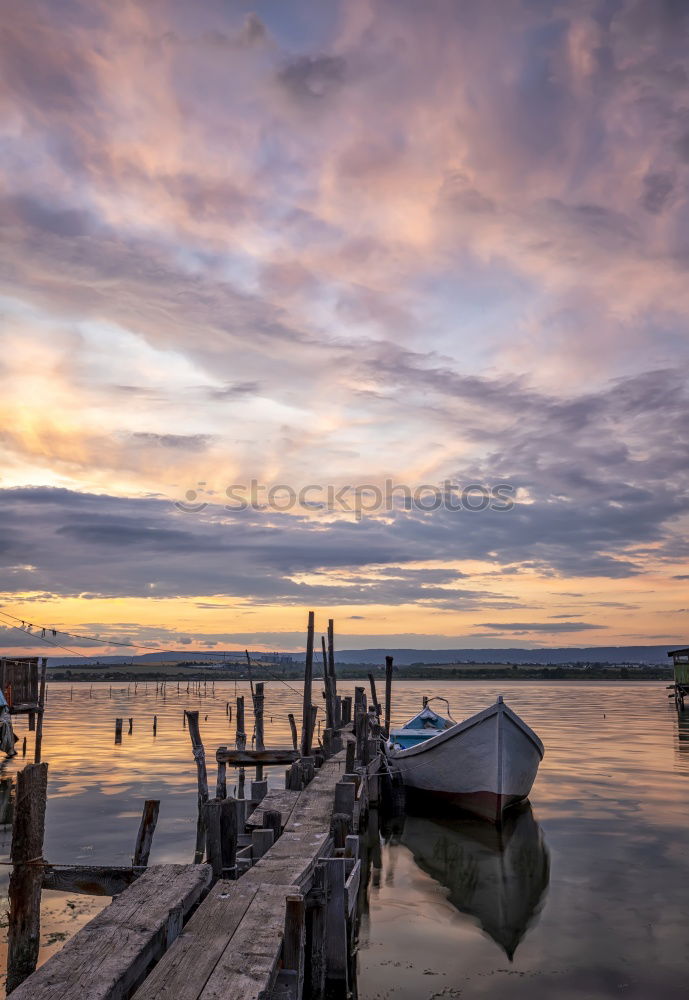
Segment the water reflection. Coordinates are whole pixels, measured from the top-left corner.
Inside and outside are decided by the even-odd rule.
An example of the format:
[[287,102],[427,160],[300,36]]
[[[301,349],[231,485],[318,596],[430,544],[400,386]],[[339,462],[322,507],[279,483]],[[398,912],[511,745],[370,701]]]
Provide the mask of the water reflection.
[[677,713],[677,724],[678,750],[680,755],[685,755],[689,756],[689,711],[685,710]]
[[448,890],[449,901],[460,911],[476,919],[484,931],[500,946],[511,961],[519,944],[541,908],[549,883],[549,856],[541,829],[535,820],[530,806],[527,802],[521,809],[511,811],[501,829],[473,818],[463,819],[409,815],[399,820],[393,838],[410,850],[417,865]]
[[2,776],[0,779],[0,826],[11,825],[13,816],[13,778],[8,776]]

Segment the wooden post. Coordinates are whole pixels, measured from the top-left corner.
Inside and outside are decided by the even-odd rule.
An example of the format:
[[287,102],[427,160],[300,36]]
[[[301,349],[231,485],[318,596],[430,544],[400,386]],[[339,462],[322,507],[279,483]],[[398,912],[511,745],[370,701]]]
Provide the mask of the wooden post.
[[386,738],[389,738],[390,732],[391,706],[392,681],[393,667],[393,659],[392,655],[386,655],[385,696],[384,734]]
[[233,878],[236,874],[236,855],[238,828],[238,801],[232,797],[221,801],[220,814],[222,872],[224,878]]
[[360,686],[355,689],[355,702],[356,706],[355,710],[354,725],[357,749],[357,759],[363,763],[366,754],[366,745],[368,737],[367,714],[367,707],[365,691]]
[[326,910],[326,980],[333,980],[343,984],[343,989],[347,990],[348,956],[348,949],[345,902],[345,858],[328,858],[324,862],[328,887]]
[[203,809],[206,834],[206,860],[211,866],[213,873],[213,877],[216,881],[222,877],[222,846],[221,823],[221,802],[217,799],[213,799],[204,803]]
[[368,677],[370,685],[372,704],[379,720],[380,719],[381,713],[381,706],[378,700],[377,695],[374,674],[369,672]]
[[128,721],[128,734],[131,735],[133,731],[133,718],[129,716]]
[[341,813],[353,817],[356,798],[356,785],[348,781],[341,781],[335,784],[335,793],[333,809],[334,813]]
[[[219,799],[225,799],[227,794],[226,787],[226,770],[227,766],[225,762],[218,762],[217,770],[216,789],[216,797]],[[223,746],[218,748],[221,750],[226,750],[227,746]]]
[[255,686],[255,692],[253,700],[256,732],[255,737],[255,750],[265,750],[264,739],[264,682],[257,682]]
[[350,773],[354,772],[355,762],[356,743],[352,740],[349,740],[346,745],[346,768],[345,766],[346,773]]
[[14,990],[35,970],[40,945],[40,908],[43,867],[42,859],[46,801],[48,764],[39,763],[27,766],[17,774],[17,788],[10,859],[13,865],[9,886],[9,919],[7,992]]
[[254,862],[261,858],[270,848],[273,843],[273,830],[265,829],[259,829],[253,828],[251,836],[252,858]]
[[34,758],[35,764],[41,761],[43,722],[45,709],[46,693],[47,658],[43,657],[41,660],[41,667],[39,697],[39,707],[36,731]]
[[153,736],[155,737],[157,734],[157,715],[154,715],[153,720]]
[[310,720],[309,747],[309,755],[311,754],[311,750],[313,746],[313,742],[314,734],[316,730],[316,722],[318,710],[318,705],[311,705]]
[[251,794],[250,796],[251,802],[257,805],[264,799],[268,791],[268,784],[267,780],[259,779],[261,780],[252,781],[250,788]]
[[133,867],[147,866],[149,859],[152,842],[159,814],[160,800],[146,800],[144,806],[132,861]]
[[293,995],[299,1000],[303,997],[304,973],[305,919],[306,909],[304,896],[300,894],[286,896],[286,905],[282,959],[283,968],[295,973],[295,991]]
[[305,661],[303,696],[303,711],[302,722],[301,751],[303,756],[309,756],[311,748],[311,715],[312,693],[313,654],[314,634],[314,612],[310,611],[308,615],[307,638]]
[[351,696],[342,697],[342,724],[346,725],[352,722],[352,700]]
[[[244,714],[244,696],[238,696],[236,700],[236,748],[242,750],[246,748],[245,715]],[[244,798],[245,772],[243,767],[239,769],[237,794],[239,798]]]
[[314,905],[311,922],[311,953],[309,991],[309,1000],[323,1000],[325,983],[326,963],[326,911],[327,889],[327,869],[324,862],[319,861],[314,871],[312,892],[314,899]]
[[364,687],[356,686],[355,689],[354,702],[355,712],[362,704],[365,700],[365,691]]
[[205,839],[204,828],[204,817],[203,806],[208,800],[208,786],[204,747],[201,739],[199,725],[199,711],[187,711],[186,715],[188,728],[192,745],[193,754],[197,769],[198,807],[196,848],[194,862],[200,864],[203,858]]
[[[335,707],[335,701],[337,694],[334,645],[334,620],[329,618],[328,625],[328,656],[329,672],[331,679],[331,685],[333,701],[333,710]],[[336,717],[333,721],[333,728],[337,728],[341,724]]]
[[293,746],[296,751],[298,748],[298,737],[296,724],[295,717],[293,713],[288,713],[288,718],[290,726],[291,733]]
[[330,831],[334,844],[335,848],[344,848],[347,836],[352,832],[352,820],[351,816],[345,813],[333,813],[331,818]]
[[[265,749],[264,740],[264,682],[257,682],[255,686],[255,691],[253,695],[253,704],[255,719],[255,750],[261,750]],[[263,767],[260,765],[256,767],[256,780],[262,780],[263,776]]]
[[280,811],[276,810],[271,810],[265,809],[263,815],[262,826],[266,829],[273,829],[274,840],[277,840],[281,833],[282,829],[282,816]]
[[332,691],[332,685],[329,668],[325,637],[321,635],[322,655],[323,659],[324,687],[326,711],[326,728],[333,728],[334,724],[334,716],[333,709],[334,701]]
[[115,744],[121,744],[122,740],[122,734],[123,718],[115,718]]

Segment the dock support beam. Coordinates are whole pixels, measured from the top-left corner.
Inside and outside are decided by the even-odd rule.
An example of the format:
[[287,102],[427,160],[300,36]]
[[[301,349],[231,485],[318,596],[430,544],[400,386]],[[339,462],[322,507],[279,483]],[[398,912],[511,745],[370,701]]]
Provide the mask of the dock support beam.
[[17,787],[11,851],[12,870],[9,887],[9,919],[7,993],[15,989],[35,970],[38,957],[40,940],[40,909],[43,869],[42,857],[46,806],[48,764],[40,763],[27,766],[17,774]]

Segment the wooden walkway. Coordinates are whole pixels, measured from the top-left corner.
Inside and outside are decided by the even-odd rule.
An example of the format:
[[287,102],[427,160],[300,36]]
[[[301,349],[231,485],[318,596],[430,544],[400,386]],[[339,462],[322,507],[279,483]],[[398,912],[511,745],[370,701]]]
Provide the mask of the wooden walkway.
[[125,1000],[180,933],[186,917],[209,889],[212,871],[208,865],[163,865],[150,868],[130,887],[118,896],[40,968],[11,994],[18,1000]]
[[[178,938],[134,996],[134,1000],[218,1000],[229,997],[253,1000],[267,995],[297,997],[297,979],[303,984],[304,968],[299,966],[306,899],[314,887],[314,877],[319,860],[334,852],[331,828],[336,785],[344,772],[345,750],[326,761],[302,792],[277,791],[266,797],[247,824],[255,827],[266,808],[291,802],[292,808],[283,833],[268,852],[238,881],[218,881]],[[343,857],[333,859],[342,869],[342,929],[344,933],[349,899],[345,887],[357,862]],[[285,966],[284,944],[291,934],[296,939],[291,946],[295,968]],[[353,825],[359,823],[364,800],[359,799],[358,815],[352,817]],[[348,888],[355,895],[358,888],[357,871]],[[278,967],[282,957],[282,970],[286,975],[279,976]],[[347,953],[344,936],[339,946]]]
[[[155,866],[146,871],[12,994],[18,1000],[255,1000],[313,1000],[346,995],[362,868],[360,834],[365,828],[371,802],[377,802],[380,760],[376,713],[366,711],[365,695],[356,712],[356,737],[348,728],[332,735],[331,748],[345,747],[329,757],[305,757],[292,762],[286,777],[287,788],[268,792],[266,781],[252,782],[252,791],[262,799],[246,819],[243,800],[220,798],[205,804],[208,864]],[[231,813],[231,851],[227,849],[225,820]],[[232,870],[236,879],[217,877]],[[224,749],[216,756],[222,768]]]

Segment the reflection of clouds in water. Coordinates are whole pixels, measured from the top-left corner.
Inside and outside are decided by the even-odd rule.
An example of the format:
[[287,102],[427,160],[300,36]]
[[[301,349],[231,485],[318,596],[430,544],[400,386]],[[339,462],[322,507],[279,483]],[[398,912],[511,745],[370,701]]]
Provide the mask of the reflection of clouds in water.
[[[397,1000],[423,1000],[447,985],[462,990],[462,999],[490,996],[490,1000],[550,1000],[554,996],[618,996],[623,982],[628,999],[683,996],[689,971],[685,941],[689,910],[684,890],[689,872],[686,842],[689,814],[686,791],[689,768],[683,721],[667,706],[663,685],[579,683],[503,683],[499,690],[543,738],[547,750],[531,798],[550,853],[550,885],[538,921],[528,926],[509,969],[494,940],[476,932],[478,916],[460,912],[443,885],[414,862],[412,851],[399,843],[384,846],[380,886],[370,893],[370,914],[362,930],[359,987],[362,1000],[390,990]],[[235,739],[224,708],[234,697],[233,682],[216,683],[216,696],[198,700],[168,684],[167,699],[155,698],[154,684],[129,699],[121,689],[108,698],[109,684],[93,684],[93,698],[77,684],[70,702],[69,685],[51,684],[44,736],[45,757],[50,763],[45,855],[53,862],[73,863],[86,846],[94,863],[128,864],[134,844],[144,798],[160,798],[161,811],[152,851],[152,863],[190,861],[195,839],[196,779],[188,733],[182,726],[182,709],[199,707],[211,786],[214,780],[214,749]],[[394,679],[392,723],[405,720],[421,704],[421,695],[439,692],[449,697],[454,716],[466,716],[495,700],[496,685],[479,682],[407,682]],[[480,849],[448,836],[448,843],[430,862],[446,860],[471,906],[483,905]],[[291,743],[287,713],[299,709],[297,696],[275,681],[266,686],[266,743]],[[70,917],[67,898],[45,893],[43,934],[75,930],[89,917],[86,911]],[[529,883],[538,872],[537,855],[512,849],[516,875]],[[114,717],[134,718],[134,733],[114,748]],[[0,827],[0,860],[6,860],[10,847],[8,828]],[[276,788],[284,785],[284,770],[270,768],[269,779]],[[3,774],[11,777],[26,761],[10,761]],[[341,693],[352,694],[356,681],[339,682]],[[152,740],[152,715],[158,715],[158,739]],[[0,865],[0,889],[6,890],[7,870]],[[422,975],[426,967],[438,972],[437,978]],[[247,695],[247,684],[241,682],[237,692]],[[27,720],[17,720],[21,736]]]

